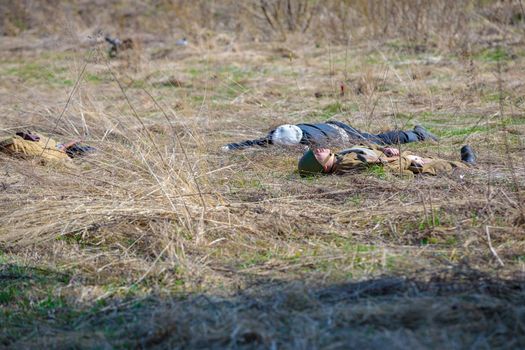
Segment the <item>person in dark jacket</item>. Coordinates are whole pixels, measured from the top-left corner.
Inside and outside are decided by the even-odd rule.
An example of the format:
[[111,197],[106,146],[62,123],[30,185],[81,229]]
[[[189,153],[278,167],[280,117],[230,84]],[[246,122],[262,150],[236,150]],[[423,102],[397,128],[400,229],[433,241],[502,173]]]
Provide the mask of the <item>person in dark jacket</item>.
[[301,144],[318,147],[327,145],[333,143],[339,143],[345,145],[355,144],[357,142],[364,141],[380,145],[391,145],[430,140],[438,141],[438,138],[423,127],[418,124],[413,130],[407,131],[390,131],[378,134],[372,134],[360,131],[342,122],[333,120],[324,123],[310,124],[304,123],[293,125],[288,124],[282,125],[272,130],[264,137],[257,139],[243,141],[236,143],[229,143],[221,148],[225,151],[236,150],[259,146],[263,147],[271,145],[294,145]]

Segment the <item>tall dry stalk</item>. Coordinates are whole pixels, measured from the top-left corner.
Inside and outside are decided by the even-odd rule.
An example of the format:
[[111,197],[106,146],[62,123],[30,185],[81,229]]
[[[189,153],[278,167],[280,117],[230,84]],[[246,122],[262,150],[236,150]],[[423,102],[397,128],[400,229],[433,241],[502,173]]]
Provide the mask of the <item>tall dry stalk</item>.
[[[89,143],[97,148],[97,153],[81,160],[45,168],[34,164],[24,180],[26,190],[5,196],[4,200],[19,203],[15,206],[2,206],[0,222],[0,245],[7,250],[15,250],[34,245],[52,247],[67,242],[76,242],[96,250],[101,246],[100,255],[107,255],[104,247],[109,247],[123,256],[121,261],[113,263],[115,267],[129,262],[128,271],[138,281],[169,272],[167,268],[175,264],[180,271],[187,271],[192,264],[185,253],[186,249],[194,249],[215,239],[215,235],[207,236],[210,231],[228,230],[236,219],[229,216],[225,222],[227,212],[218,194],[208,184],[207,176],[196,162],[200,157],[196,152],[203,147],[182,139],[186,133],[153,133],[141,117],[134,101],[101,51],[98,57],[106,62],[106,68],[120,94],[120,98],[129,111],[108,120],[106,116],[79,104],[68,103],[68,122],[75,120],[90,130],[92,137]],[[83,261],[91,259],[88,255],[79,257],[71,254],[72,264],[93,264],[95,269],[106,269],[107,260]],[[173,115],[168,115],[151,93],[143,88],[172,128],[177,121]],[[16,160],[5,160],[17,172],[23,173],[24,164]],[[65,121],[63,112],[53,121],[62,128]],[[90,60],[86,61],[76,80],[80,81]],[[79,84],[75,85],[69,101],[73,100]],[[166,147],[175,142],[177,147]],[[90,96],[84,88],[82,94]],[[131,118],[124,117],[130,112]],[[89,98],[96,100],[96,95]]]

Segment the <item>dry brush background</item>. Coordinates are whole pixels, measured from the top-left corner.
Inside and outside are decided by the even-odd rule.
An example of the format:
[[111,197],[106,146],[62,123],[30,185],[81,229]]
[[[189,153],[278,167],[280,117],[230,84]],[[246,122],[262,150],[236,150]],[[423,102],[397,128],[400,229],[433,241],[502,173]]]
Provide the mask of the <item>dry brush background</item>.
[[[1,2],[0,129],[3,138],[22,128],[37,131],[62,141],[81,138],[98,149],[96,154],[64,164],[41,165],[37,160],[22,160],[0,155],[0,345],[9,348],[210,348],[517,348],[525,346],[524,162],[525,18],[521,1],[276,1],[42,1]],[[408,144],[403,148],[457,160],[461,144],[471,144],[479,156],[479,165],[466,173],[406,180],[373,167],[347,177],[299,178],[294,168],[302,149],[273,148],[224,153],[219,148],[227,142],[260,136],[279,123],[321,122],[333,118],[373,132],[422,124],[442,137],[439,143]],[[134,47],[109,60],[104,34],[134,39]],[[174,45],[181,37],[188,37],[188,47]]]

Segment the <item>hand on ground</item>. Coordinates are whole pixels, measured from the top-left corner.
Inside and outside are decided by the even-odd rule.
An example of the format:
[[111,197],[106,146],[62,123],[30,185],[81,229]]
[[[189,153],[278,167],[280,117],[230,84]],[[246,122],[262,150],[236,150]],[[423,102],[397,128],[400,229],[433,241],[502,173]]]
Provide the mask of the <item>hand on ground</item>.
[[385,147],[383,150],[384,154],[388,157],[399,156],[400,154],[399,150],[395,148],[391,147]]

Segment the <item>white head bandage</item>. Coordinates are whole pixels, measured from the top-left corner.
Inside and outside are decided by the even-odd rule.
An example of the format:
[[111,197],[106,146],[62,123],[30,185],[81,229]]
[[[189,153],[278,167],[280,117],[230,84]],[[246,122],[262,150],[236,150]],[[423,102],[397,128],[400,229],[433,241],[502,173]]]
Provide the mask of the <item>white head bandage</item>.
[[301,140],[303,135],[302,130],[298,126],[294,125],[285,124],[280,126],[276,128],[272,135],[272,140],[274,144],[281,145],[295,145],[299,144]]

